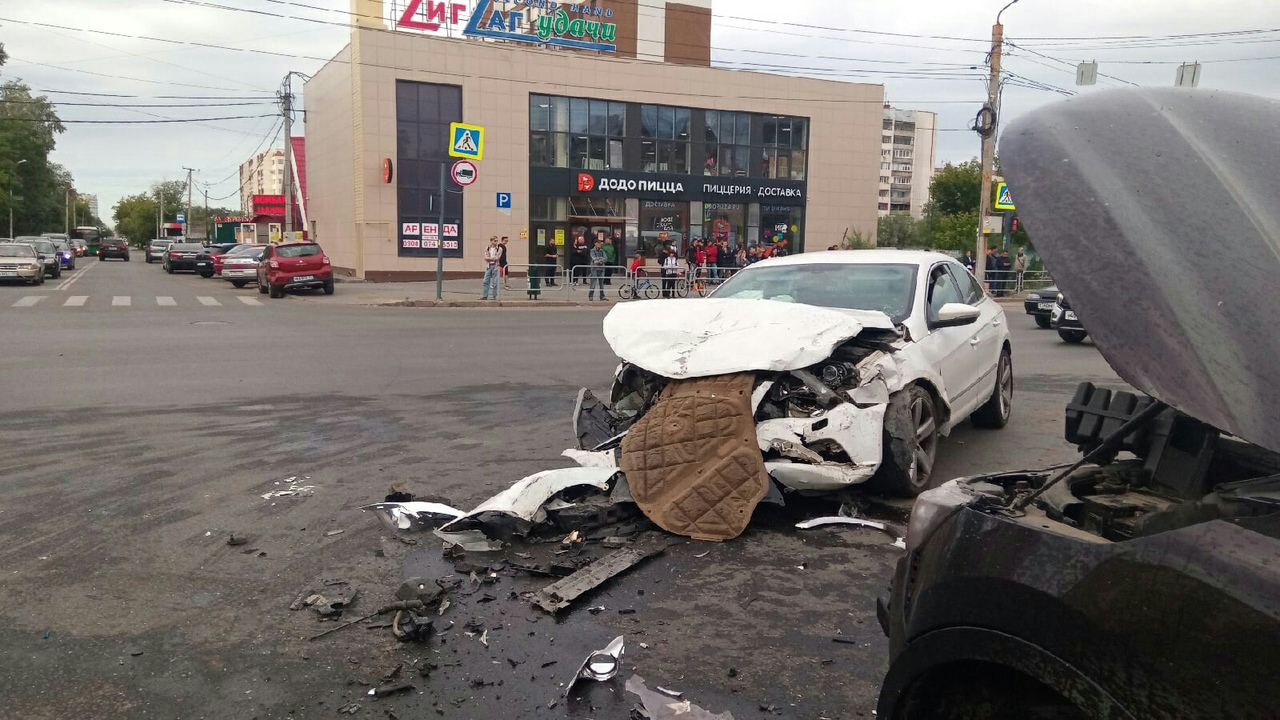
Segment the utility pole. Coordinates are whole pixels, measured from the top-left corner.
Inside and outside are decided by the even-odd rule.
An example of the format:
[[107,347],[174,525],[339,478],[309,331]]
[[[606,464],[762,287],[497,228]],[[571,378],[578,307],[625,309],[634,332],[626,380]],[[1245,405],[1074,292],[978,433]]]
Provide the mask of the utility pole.
[[284,218],[285,242],[291,242],[293,238],[293,178],[292,165],[293,161],[292,152],[292,109],[293,96],[291,92],[291,73],[285,75],[281,100],[284,117],[284,137],[285,141],[284,152]]
[[187,171],[186,187],[188,196],[187,200],[183,226],[183,231],[184,241],[190,242],[190,229],[192,221],[191,209],[192,201],[192,174],[195,170],[186,166],[182,168]]
[[70,235],[70,186],[64,188],[64,233]]
[[216,239],[212,233],[212,223],[209,215],[208,192],[209,187],[207,183],[203,189],[204,197],[204,219],[206,240],[212,242]]
[[1019,0],[1013,0],[1001,9],[992,28],[992,42],[989,56],[990,72],[987,102],[978,114],[974,127],[982,139],[981,167],[982,171],[977,238],[977,253],[975,259],[975,276],[981,282],[985,283],[987,241],[984,222],[991,211],[991,191],[993,179],[999,112],[1001,61],[1003,40],[1003,27],[1000,21],[1002,13]]

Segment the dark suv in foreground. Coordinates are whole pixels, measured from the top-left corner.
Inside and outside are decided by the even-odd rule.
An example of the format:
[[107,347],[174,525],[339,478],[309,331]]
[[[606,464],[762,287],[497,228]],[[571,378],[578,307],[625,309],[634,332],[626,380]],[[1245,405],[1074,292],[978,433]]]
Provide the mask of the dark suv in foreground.
[[100,261],[110,258],[117,258],[127,262],[130,260],[129,246],[124,238],[103,238],[99,246],[97,255]]
[[[1143,88],[1099,92],[1041,108],[1014,122],[1000,140],[1002,170],[1059,286],[1090,321],[1089,332],[1107,362],[1132,389],[1109,390],[1084,382],[1066,408],[1066,437],[1082,454],[1070,467],[966,477],[923,493],[914,507],[890,594],[879,602],[878,616],[890,640],[890,664],[877,707],[879,720],[1112,719],[1278,718],[1277,649],[1280,645],[1280,320],[1269,301],[1280,266],[1276,245],[1280,230],[1280,145],[1238,142],[1264,128],[1280,126],[1280,106],[1271,100],[1213,90]],[[1206,231],[1215,257],[1249,258],[1247,263],[1205,263]]]

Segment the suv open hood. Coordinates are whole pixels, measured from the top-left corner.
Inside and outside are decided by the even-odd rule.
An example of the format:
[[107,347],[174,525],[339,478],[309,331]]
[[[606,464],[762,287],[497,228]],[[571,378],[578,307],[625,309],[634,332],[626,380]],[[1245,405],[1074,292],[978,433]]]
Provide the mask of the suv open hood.
[[1274,451],[1280,451],[1280,318],[1275,299],[1280,266],[1280,147],[1274,138],[1280,123],[1280,101],[1220,91],[1173,89],[1127,89],[1095,93],[1046,106],[1012,123],[999,142],[1002,168],[1022,220],[1050,270],[1110,366],[1129,384],[1208,424]]
[[619,358],[671,380],[711,376],[750,371],[785,371],[805,368],[829,358],[838,346],[868,329],[892,334],[894,327],[889,317],[881,312],[838,309],[766,300],[708,298],[653,300],[616,305],[604,319],[603,332],[608,343]]

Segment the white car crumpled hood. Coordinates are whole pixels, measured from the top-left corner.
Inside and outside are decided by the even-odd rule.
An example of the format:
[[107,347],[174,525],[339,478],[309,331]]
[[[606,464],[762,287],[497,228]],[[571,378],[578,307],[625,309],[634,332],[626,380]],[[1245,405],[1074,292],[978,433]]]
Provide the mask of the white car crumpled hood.
[[867,329],[893,330],[891,319],[882,312],[838,309],[765,300],[708,298],[657,300],[619,304],[603,319],[604,337],[618,357],[648,371],[674,380],[751,371],[779,372],[806,368],[829,358],[837,347]]

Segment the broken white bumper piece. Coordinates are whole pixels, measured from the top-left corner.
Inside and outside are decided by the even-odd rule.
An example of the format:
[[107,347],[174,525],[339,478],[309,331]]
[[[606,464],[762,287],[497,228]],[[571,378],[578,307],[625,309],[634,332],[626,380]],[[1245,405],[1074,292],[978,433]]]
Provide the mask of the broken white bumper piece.
[[407,502],[385,502],[362,506],[361,511],[374,511],[391,530],[419,531],[437,528],[464,515],[462,511],[440,503],[416,501]]
[[[762,452],[775,451],[785,459],[765,461],[766,469],[776,481],[793,490],[821,492],[837,490],[870,479],[878,469],[883,453],[883,425],[886,406],[879,404],[864,408],[845,402],[817,417],[805,418],[783,418],[760,421],[757,425],[757,442]],[[805,445],[835,444],[851,459],[847,464],[827,461]]]
[[508,540],[514,535],[526,535],[532,527],[546,520],[545,505],[559,493],[574,487],[592,487],[606,493],[609,489],[609,481],[619,471],[614,467],[576,467],[545,471],[524,478],[467,513],[443,526],[441,532],[452,533],[467,530],[481,530],[490,537]]

